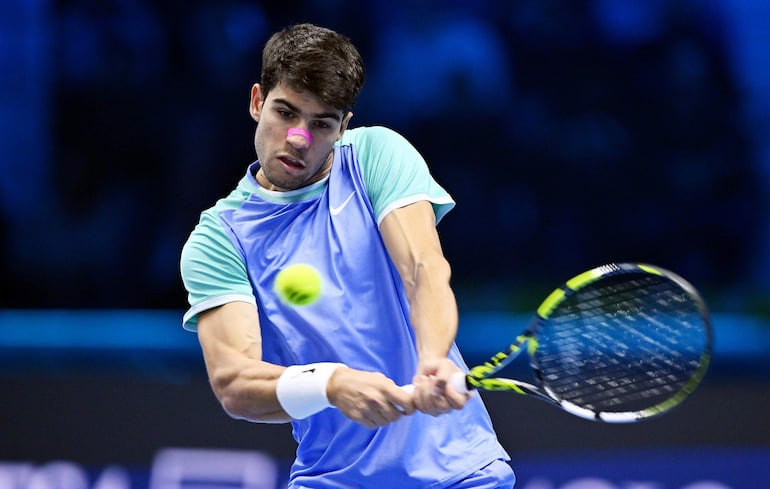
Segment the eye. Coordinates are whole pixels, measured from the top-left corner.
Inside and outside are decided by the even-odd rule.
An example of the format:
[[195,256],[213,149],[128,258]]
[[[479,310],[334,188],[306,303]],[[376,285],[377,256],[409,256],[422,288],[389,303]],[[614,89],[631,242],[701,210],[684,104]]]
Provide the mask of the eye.
[[313,125],[313,127],[320,129],[327,129],[331,128],[331,125],[325,122],[321,121],[316,121],[312,123]]
[[290,119],[295,117],[295,115],[291,112],[287,110],[283,109],[277,109],[277,113],[283,118],[286,119]]

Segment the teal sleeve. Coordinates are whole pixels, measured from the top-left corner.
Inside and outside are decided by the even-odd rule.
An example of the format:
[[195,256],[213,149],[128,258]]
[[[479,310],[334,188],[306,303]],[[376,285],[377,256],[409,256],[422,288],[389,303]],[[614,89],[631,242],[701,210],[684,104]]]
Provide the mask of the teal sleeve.
[[455,203],[450,194],[434,180],[424,159],[414,146],[398,133],[385,127],[375,126],[348,130],[342,143],[349,142],[354,145],[361,167],[368,194],[373,206],[378,224],[391,210],[424,200],[429,201],[433,206],[437,222],[454,207]]
[[203,213],[199,223],[193,231],[182,249],[180,267],[183,282],[188,294],[188,300],[190,307],[183,317],[183,328],[193,331],[197,329],[197,315],[204,311],[230,302],[241,301],[256,304],[253,291],[247,275],[246,267],[240,255],[235,249],[220,221],[216,211],[212,209]]

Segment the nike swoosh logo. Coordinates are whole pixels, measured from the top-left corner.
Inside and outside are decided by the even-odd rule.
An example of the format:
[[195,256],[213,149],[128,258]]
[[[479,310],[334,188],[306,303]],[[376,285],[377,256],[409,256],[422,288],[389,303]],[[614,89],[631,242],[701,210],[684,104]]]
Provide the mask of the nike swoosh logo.
[[330,212],[332,216],[340,214],[344,207],[348,204],[355,194],[354,190],[338,207],[330,206]]

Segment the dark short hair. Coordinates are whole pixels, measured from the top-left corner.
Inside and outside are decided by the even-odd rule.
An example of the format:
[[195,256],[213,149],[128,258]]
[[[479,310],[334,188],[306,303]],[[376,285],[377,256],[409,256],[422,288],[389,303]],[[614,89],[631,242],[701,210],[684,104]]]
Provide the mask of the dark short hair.
[[319,97],[322,102],[344,112],[351,110],[357,99],[364,82],[364,68],[360,54],[349,38],[329,29],[310,24],[298,24],[275,33],[264,46],[261,77],[261,87],[265,97],[280,82],[297,91],[308,91]]

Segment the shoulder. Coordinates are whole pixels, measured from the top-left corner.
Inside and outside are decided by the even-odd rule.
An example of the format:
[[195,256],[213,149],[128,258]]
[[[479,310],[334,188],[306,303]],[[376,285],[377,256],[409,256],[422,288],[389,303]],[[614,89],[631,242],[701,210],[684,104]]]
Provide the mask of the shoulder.
[[410,171],[411,168],[427,166],[419,151],[403,135],[392,129],[382,126],[367,126],[350,129],[344,133],[340,142],[341,146],[351,145],[365,177],[368,182],[379,180],[378,175],[392,174],[394,172]]
[[191,307],[184,315],[184,327],[193,331],[196,327],[198,314],[203,311],[235,300],[255,303],[244,260],[240,251],[234,244],[220,216],[225,210],[237,207],[243,200],[242,195],[234,192],[229,196],[219,201],[216,205],[201,213],[200,220],[188,237],[182,248],[179,265],[182,281],[188,293],[188,301]]
[[374,211],[378,224],[391,210],[422,200],[426,200],[432,203],[438,220],[455,205],[453,199],[434,179],[425,160],[418,150],[402,135],[394,130],[383,126],[353,128],[345,132],[339,144],[353,146]]
[[383,126],[363,126],[358,128],[348,129],[344,134],[340,141],[340,145],[351,145],[355,147],[358,153],[365,152],[373,152],[390,151],[397,152],[401,150],[413,150],[412,144],[402,135],[398,132],[390,128]]

